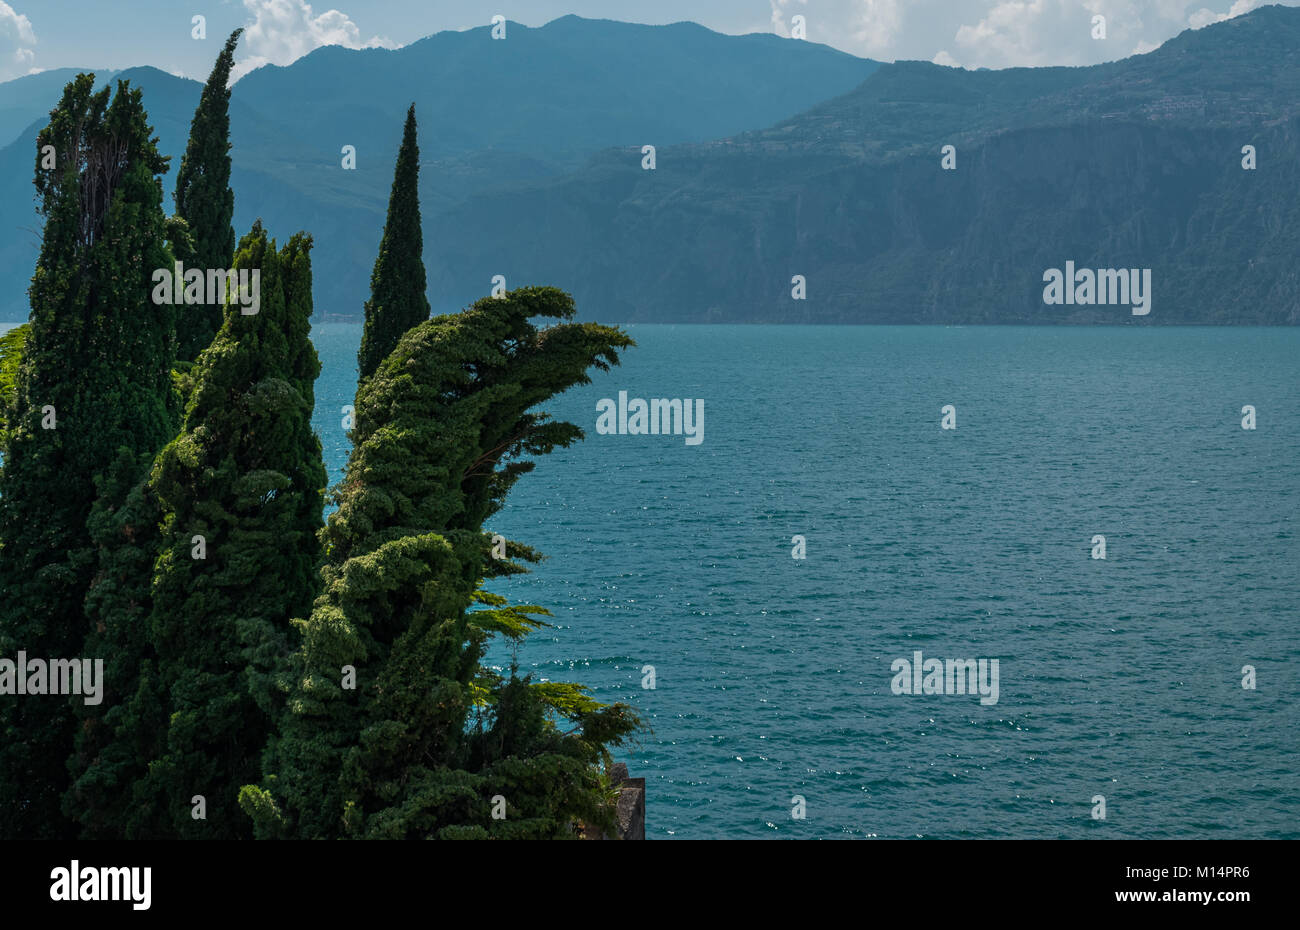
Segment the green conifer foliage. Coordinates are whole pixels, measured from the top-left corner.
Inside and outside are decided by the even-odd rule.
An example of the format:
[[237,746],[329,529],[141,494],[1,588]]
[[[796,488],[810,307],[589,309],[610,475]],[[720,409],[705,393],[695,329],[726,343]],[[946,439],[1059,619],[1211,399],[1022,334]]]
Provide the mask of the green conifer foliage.
[[149,462],[123,451],[100,486],[101,496],[94,505],[87,525],[91,541],[97,546],[99,568],[87,594],[85,603],[88,631],[84,654],[104,658],[103,698],[98,705],[72,705],[78,719],[74,751],[68,765],[74,782],[62,801],[64,814],[81,825],[82,837],[97,839],[121,838],[139,811],[133,796],[133,783],[144,775],[156,736],[166,725],[166,716],[154,678],[157,663],[147,637],[154,563],[162,545],[159,527],[163,512],[147,481]]
[[[326,480],[319,440],[310,425],[319,361],[309,338],[311,299],[310,237],[299,233],[280,251],[258,223],[241,241],[234,268],[260,271],[260,312],[244,316],[238,303],[227,303],[223,327],[195,365],[194,384],[181,434],[158,455],[148,488],[161,504],[163,548],[155,569],[148,637],[157,657],[157,697],[141,692],[138,703],[143,723],[160,702],[168,713],[144,781],[136,786],[135,807],[150,814],[127,825],[127,835],[191,838],[239,838],[251,835],[251,823],[236,805],[239,787],[260,775],[260,757],[282,697],[275,684],[290,650],[290,618],[308,612],[319,589],[319,533]],[[203,795],[206,818],[194,818],[191,799]]]
[[[593,764],[635,726],[635,719],[624,706],[602,707],[572,688],[546,693],[518,678],[501,681],[480,667],[484,642],[493,632],[521,636],[539,624],[528,617],[537,608],[503,608],[501,599],[477,592],[480,580],[505,569],[491,563],[484,522],[499,509],[514,482],[533,467],[531,459],[581,438],[580,428],[533,411],[538,404],[618,362],[618,350],[633,344],[619,329],[573,321],[573,300],[555,288],[526,288],[414,326],[358,391],[353,453],[326,531],[325,589],[308,619],[296,622],[303,633],[290,700],[261,785],[245,788],[240,801],[256,820],[258,836],[423,838],[503,835],[564,836],[576,818],[598,823],[607,811],[605,789]],[[490,814],[493,788],[508,790],[513,812],[500,822]],[[563,736],[547,716],[555,709],[579,724],[581,735]],[[538,317],[561,322],[540,331],[529,320]],[[355,671],[355,687],[347,687],[346,667]]]
[[364,382],[393,350],[404,333],[430,317],[430,306],[426,297],[426,276],[422,258],[423,245],[418,190],[419,155],[414,105],[408,111],[401,145],[399,150],[384,231],[371,279],[371,297],[365,304],[364,330],[358,356],[359,376]]
[[[175,432],[178,412],[170,374],[175,344],[173,308],[150,300],[152,271],[172,266],[166,242],[160,179],[167,161],[157,150],[138,89],[119,81],[116,91],[93,92],[94,75],[82,74],[69,83],[38,139],[35,182],[45,222],[42,244],[30,291],[31,327],[17,372],[16,395],[0,485],[0,591],[0,655],[15,657],[19,651],[45,659],[82,657],[87,631],[83,604],[98,561],[87,524],[97,498],[129,488],[114,464],[147,461]],[[33,838],[69,836],[73,826],[60,814],[60,799],[70,780],[65,764],[73,746],[74,707],[82,698],[27,695],[0,703],[0,836]],[[42,168],[47,145],[56,152],[56,168]]]
[[[176,177],[175,210],[188,226],[193,247],[176,255],[186,266],[207,269],[229,269],[235,248],[235,235],[232,223],[235,196],[229,185],[231,173],[228,82],[233,64],[233,56],[242,28],[232,33],[218,57],[201,95],[192,123],[187,148]],[[178,359],[191,362],[209,345],[222,322],[222,307],[214,304],[200,304],[186,307],[178,322]]]

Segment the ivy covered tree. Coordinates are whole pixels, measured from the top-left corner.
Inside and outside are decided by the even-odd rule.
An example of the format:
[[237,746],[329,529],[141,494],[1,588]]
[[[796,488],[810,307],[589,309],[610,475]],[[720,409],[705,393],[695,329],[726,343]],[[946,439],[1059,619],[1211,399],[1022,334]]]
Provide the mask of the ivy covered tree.
[[[174,198],[176,214],[189,226],[191,247],[176,256],[187,266],[208,269],[230,269],[235,247],[235,233],[232,225],[234,196],[229,184],[231,174],[229,105],[230,93],[228,86],[235,51],[242,29],[237,29],[229,37],[205,85],[192,121],[187,148],[177,173]],[[222,323],[222,307],[216,304],[199,304],[186,307],[178,322],[178,359],[192,362],[209,345]]]
[[[150,280],[154,269],[170,267],[160,177],[167,167],[149,127],[140,91],[123,82],[95,93],[93,75],[82,74],[68,84],[38,139],[35,184],[46,227],[30,290],[30,328],[18,368],[0,485],[0,586],[0,654],[69,658],[82,656],[87,634],[84,601],[97,568],[97,554],[87,526],[94,506],[118,505],[103,498],[132,486],[126,473],[143,468],[176,431],[178,410],[170,374],[176,346],[173,308],[150,301]],[[66,763],[73,744],[74,704],[82,698],[30,698],[0,702],[0,836],[48,839],[71,835],[73,827],[60,811],[60,800],[70,781]]]
[[385,226],[371,280],[371,298],[365,303],[364,326],[358,357],[359,377],[363,382],[395,348],[400,338],[411,328],[429,318],[431,310],[426,294],[426,275],[422,257],[423,246],[418,190],[419,155],[414,104],[408,111],[398,155]]
[[[582,437],[579,427],[532,411],[540,403],[618,362],[618,351],[633,344],[619,329],[574,321],[572,298],[554,288],[526,288],[414,326],[358,390],[353,453],[325,533],[324,591],[300,627],[303,644],[293,659],[290,699],[267,756],[265,778],[241,792],[241,804],[255,817],[258,837],[448,838],[486,836],[568,837],[577,822],[609,826],[609,795],[597,764],[636,727],[636,718],[625,705],[600,706],[579,687],[546,685],[493,675],[481,665],[485,641],[497,632],[519,639],[541,624],[535,607],[507,607],[501,598],[479,590],[484,578],[520,569],[492,555],[484,526],[532,460]],[[490,816],[495,793],[506,797],[506,819]],[[541,331],[530,322],[534,317],[561,321]],[[530,549],[512,544],[508,554],[536,558]],[[567,735],[555,723],[557,715],[575,725]]]

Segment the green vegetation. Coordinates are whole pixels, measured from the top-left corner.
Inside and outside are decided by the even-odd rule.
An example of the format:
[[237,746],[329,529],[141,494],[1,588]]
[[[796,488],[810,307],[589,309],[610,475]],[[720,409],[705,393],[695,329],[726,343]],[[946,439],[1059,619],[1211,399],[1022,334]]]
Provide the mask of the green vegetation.
[[407,113],[402,142],[399,150],[383,236],[371,278],[371,297],[365,305],[364,328],[358,355],[359,376],[361,380],[368,378],[396,346],[402,335],[413,326],[429,318],[430,306],[425,294],[426,280],[422,257],[423,245],[418,194],[419,152],[416,131],[415,109],[413,103]]
[[[516,481],[534,467],[531,459],[578,440],[581,429],[530,410],[573,385],[589,382],[589,368],[608,369],[632,340],[615,328],[573,322],[573,299],[555,288],[526,288],[478,301],[463,313],[427,320],[417,194],[418,154],[413,106],[408,113],[360,354],[352,453],[324,539],[323,591],[307,619],[295,620],[302,643],[289,665],[289,698],[266,758],[265,778],[243,790],[239,802],[256,822],[256,836],[267,838],[557,838],[574,836],[577,823],[612,830],[609,789],[599,768],[639,723],[626,705],[602,706],[581,688],[499,675],[481,663],[488,638],[498,634],[516,642],[546,624],[537,605],[513,605],[481,588],[483,580],[525,570],[511,556],[535,562],[541,555],[516,542],[493,547],[484,527]],[[493,798],[505,799],[505,818],[493,818]],[[541,331],[529,321],[539,318],[560,321]],[[576,726],[565,734],[555,722],[558,717]]]
[[17,374],[27,336],[30,332],[30,324],[22,324],[9,330],[0,337],[0,455],[7,443],[8,430],[7,425],[17,398]]
[[[191,237],[191,248],[176,256],[185,266],[206,269],[227,269],[231,267],[235,245],[235,234],[231,223],[234,207],[234,195],[229,186],[231,168],[228,113],[230,92],[227,86],[233,64],[233,56],[242,28],[231,34],[217,60],[206,84],[192,122],[188,145],[177,174],[175,193],[176,215],[186,223]],[[178,321],[178,359],[191,362],[210,344],[222,320],[222,308],[216,305],[187,306]]]
[[[97,570],[97,552],[86,528],[93,509],[114,508],[176,428],[177,408],[170,371],[175,352],[173,307],[154,305],[149,298],[150,271],[170,264],[158,176],[167,165],[153,143],[139,91],[120,81],[116,93],[93,91],[93,76],[81,75],[68,85],[39,138],[35,182],[46,222],[39,260],[31,283],[31,327],[19,366],[0,487],[0,591],[0,655],[81,657],[86,633],[84,602]],[[0,704],[0,835],[50,839],[70,835],[71,827],[60,812],[60,799],[70,784],[66,761],[73,744],[74,712],[67,700],[8,700]],[[54,169],[41,167],[43,147],[51,146],[57,157]]]
[[[616,362],[632,341],[616,328],[574,321],[574,301],[556,288],[524,288],[430,321],[422,286],[414,113],[409,114],[366,326],[373,368],[358,386],[353,454],[329,524],[321,527],[326,473],[310,422],[319,363],[308,334],[312,305],[311,237],[299,232],[280,248],[258,222],[239,244],[232,266],[259,275],[260,310],[250,314],[228,295],[220,328],[192,364],[177,362],[176,307],[152,302],[152,271],[221,240],[229,211],[200,209],[187,220],[162,215],[159,156],[137,88],[93,91],[93,75],[80,75],[67,88],[40,140],[58,152],[57,171],[38,166],[36,180],[47,222],[31,293],[31,323],[0,342],[0,399],[6,412],[0,490],[0,655],[103,659],[103,701],[6,699],[0,706],[0,836],[29,838],[377,838],[574,837],[582,827],[613,831],[608,755],[639,726],[630,707],[600,705],[578,684],[537,683],[483,666],[484,646],[493,635],[517,642],[545,624],[543,607],[510,604],[481,585],[541,557],[524,544],[493,540],[484,527],[536,457],[580,439],[582,430],[536,411],[539,404]],[[196,116],[190,152],[226,150],[211,121]]]
[[[317,545],[326,479],[318,441],[309,424],[319,363],[308,336],[311,311],[310,238],[299,233],[280,251],[257,225],[240,243],[234,267],[261,270],[261,309],[257,315],[242,315],[237,305],[227,304],[223,327],[196,365],[193,391],[181,433],[157,457],[147,491],[161,504],[161,536],[166,542],[155,564],[147,639],[157,662],[156,693],[138,692],[135,725],[122,736],[132,745],[154,747],[145,776],[134,788],[136,813],[126,831],[141,836],[241,839],[250,828],[235,806],[239,786],[256,776],[278,698],[274,683],[280,657],[288,651],[290,617],[309,609],[317,590]],[[205,798],[206,820],[192,817],[191,796]],[[150,710],[165,708],[166,726],[154,728]]]
[[[605,787],[595,765],[635,727],[635,717],[622,704],[602,708],[573,689],[549,689],[514,677],[498,678],[480,665],[485,640],[495,632],[519,638],[538,625],[535,607],[506,608],[500,599],[477,593],[481,579],[510,569],[491,558],[483,524],[499,509],[512,484],[533,467],[531,459],[579,439],[579,428],[529,411],[553,395],[588,380],[588,368],[609,368],[631,341],[615,328],[569,322],[575,310],[571,298],[553,288],[527,288],[480,300],[461,314],[438,317],[415,326],[358,391],[353,453],[325,534],[324,592],[307,620],[298,621],[303,643],[293,662],[293,692],[261,786],[245,789],[240,802],[257,819],[259,836],[400,838],[501,836],[566,837],[575,821],[608,826]],[[500,793],[511,807],[506,820],[492,820],[489,800]],[[577,733],[565,735],[553,724],[551,710],[580,725]],[[541,331],[528,321],[537,317],[563,321]]]

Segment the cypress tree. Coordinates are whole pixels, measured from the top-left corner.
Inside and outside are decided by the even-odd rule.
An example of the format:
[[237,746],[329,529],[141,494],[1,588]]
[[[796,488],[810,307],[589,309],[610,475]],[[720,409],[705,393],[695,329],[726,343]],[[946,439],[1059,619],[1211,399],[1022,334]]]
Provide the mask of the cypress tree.
[[[125,745],[144,748],[148,771],[134,789],[133,813],[124,831],[128,836],[232,839],[250,836],[251,823],[236,805],[239,787],[259,776],[261,756],[280,698],[275,681],[289,652],[289,618],[309,611],[319,586],[317,534],[321,527],[325,475],[320,444],[310,425],[319,361],[309,337],[311,301],[310,237],[299,233],[280,251],[258,223],[241,241],[234,268],[260,271],[260,312],[243,316],[237,303],[226,305],[224,324],[210,347],[199,357],[182,433],[158,455],[148,489],[161,507],[163,548],[155,568],[148,636],[156,657],[156,669],[135,698],[135,731],[128,730]],[[191,798],[203,795],[206,819],[192,817]],[[165,708],[165,725],[154,730],[160,707]]]
[[414,104],[408,110],[398,155],[383,234],[371,279],[371,297],[364,305],[364,328],[358,355],[359,378],[364,382],[393,350],[404,332],[429,318],[430,306],[425,295],[426,276],[422,258],[422,234],[418,190],[419,155]]
[[[157,528],[163,514],[156,496],[136,478],[147,475],[153,456],[145,452],[138,460],[122,459],[103,480],[115,492],[97,502],[87,525],[98,554],[99,569],[87,595],[86,608],[90,629],[86,651],[105,656],[105,697],[100,705],[74,707],[79,722],[74,753],[68,764],[74,783],[63,799],[64,813],[81,824],[84,837],[120,837],[138,812],[131,789],[150,757],[151,738],[166,722],[156,679],[156,661],[144,627],[149,615],[153,564],[163,544]],[[229,38],[203,91],[192,124],[187,150],[178,173],[175,197],[177,214],[166,220],[166,232],[174,257],[188,267],[229,268],[234,250],[233,195],[228,186],[230,171],[227,85],[240,29]],[[209,344],[222,316],[219,304],[196,304],[180,308],[176,319],[178,359],[190,362]],[[187,393],[193,380],[185,373],[178,382]]]
[[[38,139],[36,186],[46,225],[31,288],[31,327],[17,372],[16,393],[0,485],[0,591],[0,656],[71,659],[82,656],[87,632],[83,604],[98,562],[87,524],[98,498],[103,506],[120,505],[105,498],[131,485],[122,474],[150,457],[175,433],[177,412],[170,371],[175,345],[173,308],[150,300],[152,270],[172,266],[166,242],[160,176],[167,169],[148,125],[140,91],[125,83],[94,93],[94,75],[82,74],[69,83]],[[0,702],[0,836],[38,838],[69,836],[73,829],[58,807],[70,777],[65,765],[73,745],[74,709],[84,698],[29,694]],[[49,146],[56,154],[54,169],[43,168]]]
[[[229,186],[231,171],[229,117],[230,92],[227,86],[233,64],[233,56],[242,28],[231,34],[216,61],[204,88],[192,121],[188,145],[177,174],[174,199],[176,212],[189,226],[193,249],[177,256],[186,266],[207,269],[228,269],[233,259],[235,236],[232,224],[234,196]],[[188,306],[178,322],[178,358],[191,362],[209,345],[222,322],[222,308],[216,304]]]
[[[157,736],[168,722],[156,676],[157,661],[147,637],[154,563],[162,546],[160,504],[145,480],[137,479],[142,467],[147,476],[149,464],[140,465],[133,456],[122,455],[102,483],[104,495],[92,509],[87,531],[98,550],[98,571],[85,599],[89,630],[84,653],[104,658],[104,695],[99,705],[74,707],[78,721],[74,751],[67,764],[73,781],[63,800],[63,813],[80,825],[83,838],[112,839],[125,837],[127,824],[139,815],[132,793],[133,783],[144,775]],[[112,504],[124,495],[125,499],[118,507]]]
[[[545,692],[522,680],[486,681],[480,661],[488,634],[507,630],[519,635],[538,625],[527,616],[536,608],[502,608],[500,599],[477,592],[481,579],[505,568],[492,565],[483,523],[498,510],[513,483],[534,466],[528,458],[580,439],[581,429],[529,410],[570,386],[589,381],[588,368],[608,369],[631,340],[615,328],[572,322],[573,300],[554,288],[527,288],[479,301],[461,314],[437,317],[413,327],[358,391],[353,453],[325,533],[324,590],[307,620],[294,621],[304,633],[293,667],[294,685],[262,784],[244,789],[240,803],[256,818],[258,836],[415,838],[502,835],[564,835],[576,817],[600,820],[605,790],[592,766],[607,744],[617,744],[636,722],[626,708],[576,700],[574,688],[548,703]],[[513,786],[517,821],[492,821],[489,808],[492,787]],[[475,705],[495,703],[494,722],[477,740],[468,726]],[[565,738],[545,716],[550,709],[567,714],[584,732]],[[528,321],[536,316],[564,321],[540,332]],[[346,668],[353,670],[356,686],[348,687]]]

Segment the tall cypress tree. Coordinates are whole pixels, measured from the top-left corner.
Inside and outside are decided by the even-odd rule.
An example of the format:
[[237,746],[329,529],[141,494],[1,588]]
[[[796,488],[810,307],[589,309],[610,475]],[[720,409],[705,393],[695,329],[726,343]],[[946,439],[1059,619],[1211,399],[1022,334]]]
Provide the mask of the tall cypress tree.
[[68,765],[73,781],[63,800],[63,813],[80,825],[83,838],[111,839],[124,837],[127,824],[138,815],[131,786],[144,775],[157,735],[167,724],[166,710],[155,678],[157,661],[147,637],[154,563],[162,547],[162,508],[147,482],[149,464],[123,454],[101,484],[101,499],[96,502],[88,522],[89,539],[98,547],[98,570],[86,596],[87,638],[84,654],[104,657],[103,699],[98,705],[73,706],[78,719],[74,749]]
[[[198,362],[182,433],[157,456],[148,489],[161,506],[163,549],[155,568],[148,638],[156,658],[155,669],[138,691],[122,743],[144,750],[148,771],[134,787],[131,809],[122,832],[134,837],[239,838],[250,835],[251,823],[237,808],[238,788],[259,775],[261,756],[280,697],[275,680],[289,651],[289,618],[309,611],[318,590],[318,542],[326,480],[320,444],[310,425],[319,360],[309,337],[311,302],[310,237],[299,233],[279,252],[259,223],[241,241],[234,268],[260,271],[260,312],[243,316],[237,303],[227,304],[222,329]],[[192,817],[194,795],[204,796],[205,818]],[[155,729],[161,707],[165,713],[163,727]]]
[[[138,89],[119,81],[115,93],[93,91],[94,75],[82,74],[69,83],[38,140],[36,186],[46,226],[30,291],[31,327],[17,375],[16,396],[0,486],[0,591],[0,655],[71,659],[82,656],[87,632],[83,604],[98,561],[87,525],[96,501],[130,486],[121,474],[149,458],[174,434],[178,412],[170,375],[175,346],[173,307],[150,301],[152,271],[171,266],[172,256],[166,245],[160,176],[167,163],[157,150]],[[0,835],[12,837],[60,837],[73,832],[58,806],[69,779],[65,763],[73,746],[74,704],[84,699],[28,694],[0,702]],[[56,167],[43,167],[52,149]]]
[[[63,802],[64,813],[81,824],[84,836],[107,838],[123,835],[125,824],[139,814],[130,789],[152,756],[150,738],[165,727],[166,717],[155,676],[157,665],[145,629],[150,610],[153,564],[164,544],[157,529],[163,512],[155,494],[145,484],[153,456],[146,452],[138,460],[121,459],[103,479],[112,492],[98,500],[87,525],[98,552],[99,569],[87,594],[86,609],[90,630],[86,651],[106,658],[105,698],[100,705],[73,707],[79,718],[75,751],[68,764],[74,781]],[[228,186],[230,168],[226,86],[233,61],[233,52],[241,30],[235,31],[218,58],[193,119],[187,151],[178,174],[176,193],[177,215],[168,218],[166,228],[174,257],[190,267],[229,267],[233,251],[233,196]],[[178,357],[190,362],[209,344],[222,315],[220,305],[198,304],[177,308]]]
[[[229,117],[230,92],[227,86],[233,64],[233,57],[242,29],[237,29],[230,35],[209,76],[193,118],[187,148],[177,174],[174,200],[176,212],[188,224],[193,250],[176,256],[187,266],[209,269],[228,269],[233,259],[235,236],[232,224],[234,196],[229,186],[231,171]],[[178,322],[178,358],[191,362],[209,345],[222,322],[222,308],[214,303],[186,306]]]
[[[489,632],[529,626],[518,611],[471,611],[479,582],[492,571],[483,524],[501,505],[513,482],[533,467],[527,456],[543,455],[582,436],[579,428],[528,410],[570,386],[588,381],[588,368],[607,369],[632,340],[608,326],[562,322],[541,332],[528,321],[534,317],[571,320],[573,300],[553,288],[525,288],[416,325],[358,391],[354,450],[326,531],[325,589],[302,628],[303,644],[295,658],[293,691],[261,786],[245,788],[240,801],[257,821],[259,836],[412,838],[489,835],[489,788],[509,782],[524,813],[502,829],[531,824],[523,835],[562,835],[575,816],[596,817],[603,788],[591,764],[607,744],[616,744],[635,724],[624,706],[603,708],[591,701],[548,706],[535,688],[511,716],[510,701],[527,683],[500,684],[506,711],[493,754],[471,740],[466,726],[483,683],[479,661]],[[543,716],[548,709],[566,710],[585,735],[565,738]],[[547,754],[540,769],[516,753]],[[538,791],[537,781],[551,779],[554,792]],[[508,739],[506,731],[527,731],[527,738]]]
[[426,274],[422,259],[422,233],[418,191],[419,155],[414,103],[408,111],[398,155],[383,235],[371,279],[371,297],[364,305],[364,328],[358,355],[359,379],[364,382],[395,348],[402,335],[414,326],[428,319],[431,311],[426,295]]

